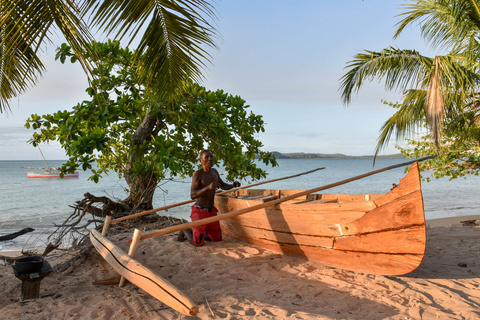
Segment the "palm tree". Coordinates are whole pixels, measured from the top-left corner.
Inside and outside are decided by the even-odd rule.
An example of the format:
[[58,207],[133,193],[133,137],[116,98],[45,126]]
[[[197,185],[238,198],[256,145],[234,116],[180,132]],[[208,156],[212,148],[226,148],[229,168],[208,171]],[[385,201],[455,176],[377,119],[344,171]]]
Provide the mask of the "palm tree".
[[379,52],[368,51],[356,55],[347,66],[348,71],[341,79],[342,98],[345,104],[350,104],[352,93],[358,91],[365,82],[378,78],[385,78],[385,88],[389,90],[395,89],[403,92],[403,102],[398,105],[399,110],[383,125],[376,149],[376,154],[387,145],[391,135],[396,131],[397,138],[413,133],[415,128],[429,125],[436,143],[440,140],[442,122],[446,111],[452,115],[467,108],[478,108],[480,45],[478,37],[480,33],[480,1],[470,0],[418,0],[403,6],[407,11],[400,15],[404,17],[399,23],[395,38],[409,25],[418,21],[421,26],[422,36],[436,49],[443,49],[447,54],[439,55],[433,58],[424,56],[413,50],[403,50],[389,47]]
[[209,60],[207,47],[216,47],[213,37],[217,34],[209,21],[216,19],[213,7],[206,0],[77,0],[0,0],[0,113],[9,108],[8,100],[22,93],[37,83],[39,76],[46,70],[39,54],[47,43],[51,43],[51,37],[54,32],[60,32],[72,48],[90,78],[93,66],[83,57],[93,39],[91,27],[119,40],[128,38],[128,46],[135,39],[139,39],[138,52],[138,80],[162,95],[169,96],[181,87],[184,80],[189,79],[199,80],[202,69]]

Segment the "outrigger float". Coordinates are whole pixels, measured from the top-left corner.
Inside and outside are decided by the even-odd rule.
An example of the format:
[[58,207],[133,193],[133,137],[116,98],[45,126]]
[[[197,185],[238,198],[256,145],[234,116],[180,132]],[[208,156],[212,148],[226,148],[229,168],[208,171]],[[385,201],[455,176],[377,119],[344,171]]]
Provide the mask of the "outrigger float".
[[93,228],[90,233],[90,239],[95,248],[98,252],[122,278],[119,284],[121,287],[126,279],[166,305],[186,315],[195,316],[198,312],[198,307],[182,292],[169,282],[149,269],[145,267],[137,261],[131,257],[132,253],[129,255],[116,246],[103,235]]

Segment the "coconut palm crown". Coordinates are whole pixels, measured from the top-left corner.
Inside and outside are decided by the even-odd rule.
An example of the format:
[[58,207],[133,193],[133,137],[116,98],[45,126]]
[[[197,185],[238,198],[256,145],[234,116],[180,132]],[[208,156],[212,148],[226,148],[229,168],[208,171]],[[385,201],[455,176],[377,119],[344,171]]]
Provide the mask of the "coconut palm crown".
[[476,111],[477,117],[472,120],[478,119],[479,92],[480,32],[480,1],[472,0],[417,0],[403,6],[405,11],[399,15],[403,19],[399,22],[394,38],[398,37],[405,28],[412,24],[418,24],[421,29],[421,34],[433,49],[443,52],[434,58],[425,56],[414,50],[407,50],[389,47],[379,52],[367,51],[356,55],[346,66],[347,72],[341,79],[342,100],[348,105],[351,101],[352,93],[358,92],[364,83],[380,78],[385,80],[385,88],[389,90],[397,90],[403,93],[403,101],[395,106],[399,109],[381,128],[376,149],[376,154],[387,145],[392,134],[396,131],[397,139],[412,134],[420,127],[430,126],[434,141],[439,144],[443,120],[446,112],[451,116],[465,115],[465,109]]
[[138,67],[137,74],[139,81],[161,95],[168,96],[176,92],[186,79],[200,80],[203,67],[210,60],[206,48],[217,47],[213,39],[216,33],[210,22],[216,19],[214,9],[207,1],[200,0],[3,0],[0,5],[0,113],[9,109],[8,100],[19,95],[37,83],[45,69],[41,57],[42,49],[53,41],[54,35],[60,33],[72,48],[88,76],[91,77],[91,71],[95,66],[90,65],[84,55],[91,47],[87,46],[94,40],[93,34],[99,32],[118,40],[126,39],[128,46],[134,40],[138,41]]

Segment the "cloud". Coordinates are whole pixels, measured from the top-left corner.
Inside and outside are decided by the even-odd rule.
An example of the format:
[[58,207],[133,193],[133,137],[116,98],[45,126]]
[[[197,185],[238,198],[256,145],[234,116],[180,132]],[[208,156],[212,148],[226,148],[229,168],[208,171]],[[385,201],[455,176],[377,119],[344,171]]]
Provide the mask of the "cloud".
[[22,143],[26,144],[28,139],[30,139],[32,135],[32,131],[22,127],[14,126],[0,126],[0,146],[12,146],[22,144]]

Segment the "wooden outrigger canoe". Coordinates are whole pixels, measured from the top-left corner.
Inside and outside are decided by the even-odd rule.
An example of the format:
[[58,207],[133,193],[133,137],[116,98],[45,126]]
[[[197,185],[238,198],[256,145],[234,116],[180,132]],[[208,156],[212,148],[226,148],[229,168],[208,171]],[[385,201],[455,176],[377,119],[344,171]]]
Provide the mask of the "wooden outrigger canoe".
[[183,293],[166,280],[156,274],[133,259],[96,230],[92,229],[90,233],[90,239],[95,248],[100,254],[112,267],[117,273],[157,299],[168,306],[186,315],[195,316],[198,312],[198,307]]
[[[222,230],[225,234],[246,242],[280,253],[299,257],[318,262],[325,265],[364,273],[388,275],[399,275],[411,272],[419,266],[424,256],[426,245],[426,234],[423,202],[418,164],[415,162],[406,176],[389,193],[381,195],[344,195],[310,194],[256,210],[245,215],[240,215],[220,221]],[[222,214],[243,209],[287,197],[301,191],[295,190],[273,190],[246,189],[236,191],[229,195],[216,195],[215,205]]]

